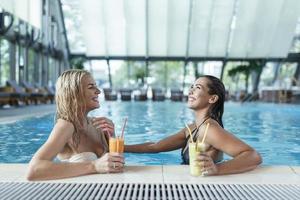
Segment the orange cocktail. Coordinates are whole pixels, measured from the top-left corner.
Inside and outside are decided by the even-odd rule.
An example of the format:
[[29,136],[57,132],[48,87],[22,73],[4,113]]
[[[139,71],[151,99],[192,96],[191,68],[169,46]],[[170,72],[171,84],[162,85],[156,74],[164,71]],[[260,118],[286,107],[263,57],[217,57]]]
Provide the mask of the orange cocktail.
[[112,153],[123,153],[124,151],[124,138],[116,137],[117,138],[111,137],[109,139],[109,152]]

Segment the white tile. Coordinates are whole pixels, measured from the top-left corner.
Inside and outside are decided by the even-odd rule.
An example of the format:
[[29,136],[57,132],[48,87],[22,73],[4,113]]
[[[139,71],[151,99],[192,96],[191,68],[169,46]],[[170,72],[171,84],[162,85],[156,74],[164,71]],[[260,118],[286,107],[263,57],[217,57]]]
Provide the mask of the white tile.
[[265,174],[267,173],[268,174],[293,174],[293,170],[288,166],[260,166],[258,167],[254,170],[247,172],[249,174],[263,174],[261,173]]
[[300,166],[291,166],[292,170],[297,174],[300,176]]
[[160,166],[126,166],[124,171],[123,173],[113,174],[96,174],[77,177],[52,181],[49,182],[66,182],[87,183],[163,183],[162,171],[162,167]]
[[[162,166],[126,166],[123,173],[111,174],[100,174],[84,175],[84,176],[68,178],[55,180],[41,181],[42,182],[57,182],[68,183],[66,182],[73,183],[163,183],[162,170]],[[27,165],[10,165],[6,167],[2,165],[0,165],[1,172],[3,180],[1,181],[18,181],[22,182],[27,181],[25,177]]]
[[249,183],[258,184],[267,183],[296,184],[300,184],[300,180],[298,176],[292,171],[290,167],[286,166],[274,167],[269,167],[265,166],[263,167],[259,167],[252,171],[238,174],[230,175],[211,176],[205,177],[200,176],[198,177],[191,176],[189,173],[189,166],[163,166],[163,175],[165,183]]
[[26,164],[0,164],[0,181],[3,182],[19,181],[24,180],[25,182],[26,178],[25,177],[28,165]]
[[[124,172],[119,174],[97,174],[56,180],[44,181],[42,182],[64,182],[87,183],[254,183],[269,183],[292,184],[300,184],[300,167],[296,166],[288,167],[290,166],[262,166],[252,171],[233,175],[228,175],[204,177],[194,177],[189,174],[189,166],[183,165],[178,165],[176,166],[126,166]],[[21,181],[27,181],[25,177],[28,165],[26,164],[0,164],[0,182]]]

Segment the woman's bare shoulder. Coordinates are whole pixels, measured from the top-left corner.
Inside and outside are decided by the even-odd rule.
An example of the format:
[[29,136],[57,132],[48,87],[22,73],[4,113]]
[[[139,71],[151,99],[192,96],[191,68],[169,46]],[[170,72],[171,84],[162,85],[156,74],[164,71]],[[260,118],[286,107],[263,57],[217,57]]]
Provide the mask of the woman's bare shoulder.
[[209,134],[206,135],[209,137],[218,137],[219,135],[227,132],[224,128],[220,126],[220,125],[217,121],[213,119],[209,119],[204,125],[202,128],[203,133],[204,131],[208,125],[209,122],[209,125],[208,130],[207,130]]
[[52,133],[53,131],[53,135],[54,134],[58,133],[67,137],[71,137],[73,134],[75,129],[73,123],[70,122],[66,120],[62,119],[58,119],[54,127]]
[[235,138],[233,134],[226,130],[222,127],[221,126],[216,120],[210,119],[209,122],[210,123],[207,134],[207,140],[208,140],[210,144],[214,144],[216,142],[224,142],[230,140],[231,142],[233,138]]
[[207,120],[208,121],[204,124],[210,123],[210,126],[216,128],[222,128],[219,123],[215,120],[210,118],[211,119]]

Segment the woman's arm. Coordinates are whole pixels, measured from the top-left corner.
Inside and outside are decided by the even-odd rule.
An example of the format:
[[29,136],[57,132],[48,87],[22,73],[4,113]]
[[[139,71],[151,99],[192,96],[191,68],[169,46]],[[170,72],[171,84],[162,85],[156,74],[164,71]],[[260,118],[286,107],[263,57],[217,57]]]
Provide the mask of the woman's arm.
[[125,152],[142,153],[155,153],[169,151],[175,150],[183,147],[185,143],[186,137],[185,139],[185,134],[184,130],[186,129],[182,129],[181,131],[175,134],[161,140],[155,143],[153,142],[144,143],[140,144],[130,145],[125,145]]
[[56,179],[70,177],[78,176],[86,174],[106,172],[117,172],[116,169],[112,169],[112,162],[118,162],[120,167],[118,170],[122,171],[122,163],[124,163],[123,157],[118,155],[112,156],[107,155],[97,160],[92,162],[76,163],[56,163],[52,162],[53,158],[60,152],[61,152],[66,144],[72,136],[74,131],[74,128],[72,124],[64,120],[59,120],[54,127],[52,132],[48,139],[45,143],[35,154],[29,163],[29,167],[27,175],[27,180],[37,180]]
[[255,168],[260,164],[261,164],[262,160],[261,156],[251,147],[228,132],[221,127],[215,122],[212,122],[207,135],[206,142],[210,144],[217,149],[227,154],[233,158],[233,159],[217,164],[213,164],[208,156],[204,154],[200,155],[201,164],[210,175],[216,174],[220,175],[225,174],[230,174],[239,173],[251,170]]
[[210,157],[211,157],[214,162],[215,163],[219,162],[223,160],[223,152],[213,147],[210,147],[205,153]]
[[62,151],[68,140],[71,138],[74,131],[74,128],[72,124],[64,120],[59,119],[55,125],[47,141],[42,146],[35,154],[29,163],[29,167],[27,175],[27,179],[30,180],[53,179],[69,177],[74,176],[78,176],[83,174],[95,172],[94,171],[93,165],[90,163],[80,163],[76,164],[66,163],[53,163],[52,160],[58,153]]

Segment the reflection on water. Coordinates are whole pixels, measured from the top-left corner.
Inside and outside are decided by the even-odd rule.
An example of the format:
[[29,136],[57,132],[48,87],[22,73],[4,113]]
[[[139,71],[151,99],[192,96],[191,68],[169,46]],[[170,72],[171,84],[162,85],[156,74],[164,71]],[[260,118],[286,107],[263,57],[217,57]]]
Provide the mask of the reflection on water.
[[[300,106],[295,105],[253,103],[242,104],[236,103],[226,103],[223,121],[225,128],[249,144],[260,152],[263,157],[265,165],[300,165],[300,122]],[[193,118],[193,114],[191,110],[187,108],[185,103],[173,102],[168,101],[162,102],[103,102],[101,108],[90,113],[91,116],[107,116],[115,121],[116,133],[120,134],[121,127],[125,116],[128,116],[128,124],[125,130],[126,143],[129,144],[152,141],[156,141],[178,131],[184,127],[184,122],[192,122]],[[33,118],[5,125],[0,125],[0,162],[5,163],[21,163],[28,162],[33,154],[47,138],[53,125],[53,114],[38,118]],[[158,154],[126,154],[126,164],[132,164],[148,165],[157,164],[179,164],[181,161],[180,154],[180,150],[170,152],[166,152]]]

